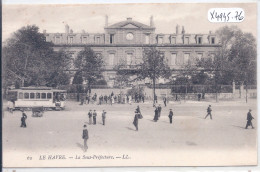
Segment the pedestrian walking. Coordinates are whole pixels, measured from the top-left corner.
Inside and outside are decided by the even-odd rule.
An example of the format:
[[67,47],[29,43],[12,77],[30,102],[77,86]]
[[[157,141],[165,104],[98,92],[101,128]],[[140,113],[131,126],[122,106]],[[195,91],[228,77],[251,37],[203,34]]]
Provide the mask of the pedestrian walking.
[[253,118],[254,119],[251,113],[252,110],[250,108],[249,111],[247,114],[247,123],[245,129],[249,128],[247,127],[249,126],[253,127],[251,128],[254,129],[252,122]]
[[23,110],[22,111],[21,124],[21,126],[19,127],[26,128],[27,127],[26,122],[27,116]]
[[206,119],[209,115],[211,120],[212,120],[212,116],[211,111],[212,113],[211,105],[209,105],[207,109],[207,116],[206,114],[205,119]]
[[160,104],[159,103],[158,110],[158,120],[160,118],[161,114],[161,112],[162,108]]
[[83,132],[82,137],[84,140],[84,152],[86,152],[88,148],[87,143],[87,141],[89,137],[87,127],[87,125],[84,125],[83,128]]
[[159,103],[157,101],[157,95],[154,96],[155,103]]
[[104,100],[107,105],[108,96],[106,95],[105,94],[104,99]]
[[202,100],[201,99],[201,94],[199,92],[198,97],[198,101]]
[[84,98],[85,97],[81,96],[81,104],[79,105],[83,105],[84,103]]
[[139,114],[136,110],[135,113],[135,114],[133,123],[136,129],[137,132],[138,130],[138,126]]
[[163,101],[166,108],[167,105],[167,100],[165,96],[163,99]]
[[141,113],[140,109],[139,104],[136,109],[137,113],[140,113],[141,115]]
[[173,113],[171,108],[168,116],[170,121],[170,124],[172,124],[172,121]]
[[105,110],[103,110],[102,115],[102,120],[104,126],[105,124],[106,114]]
[[155,111],[153,112],[155,112],[154,119],[153,119],[156,123],[158,120],[158,109],[159,108],[155,107]]
[[94,110],[93,115],[93,124],[96,125],[96,119],[97,115],[96,110]]
[[93,116],[92,111],[91,109],[88,114],[89,118],[89,123],[91,126],[92,122],[92,114]]

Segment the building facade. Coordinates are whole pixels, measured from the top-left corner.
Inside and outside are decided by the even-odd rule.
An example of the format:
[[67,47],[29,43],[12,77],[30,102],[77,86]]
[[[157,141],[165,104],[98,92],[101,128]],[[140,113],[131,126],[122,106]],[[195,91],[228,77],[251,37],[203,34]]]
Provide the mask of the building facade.
[[152,16],[150,19],[150,25],[146,25],[128,18],[124,21],[119,22],[108,26],[108,18],[106,15],[105,22],[104,33],[89,33],[83,30],[81,33],[75,33],[66,24],[64,33],[48,33],[44,31],[46,37],[46,41],[55,43],[54,49],[58,51],[62,48],[71,53],[71,68],[74,69],[73,61],[76,57],[78,52],[82,51],[85,45],[92,48],[97,55],[102,57],[106,65],[105,66],[104,77],[109,85],[113,86],[116,71],[113,71],[114,66],[123,62],[127,65],[137,65],[142,61],[143,49],[148,47],[155,46],[163,53],[168,62],[168,65],[173,69],[180,69],[188,63],[194,63],[196,59],[207,58],[213,58],[220,46],[217,36],[210,32],[207,34],[194,34],[186,33],[184,27],[176,26],[176,30],[168,34],[159,34],[154,31],[156,30]]

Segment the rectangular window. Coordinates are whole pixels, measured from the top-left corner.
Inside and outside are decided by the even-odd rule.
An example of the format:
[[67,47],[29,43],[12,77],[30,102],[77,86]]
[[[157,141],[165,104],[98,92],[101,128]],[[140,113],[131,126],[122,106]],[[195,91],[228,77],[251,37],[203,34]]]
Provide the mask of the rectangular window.
[[131,53],[127,53],[126,60],[127,65],[131,65],[132,61],[132,57],[134,55]]
[[99,44],[100,44],[100,37],[97,37],[96,39],[96,43]]
[[190,54],[189,53],[185,53],[184,56],[184,64],[188,64],[189,62]]
[[30,99],[34,99],[35,97],[35,93],[30,93]]
[[189,44],[189,37],[185,37],[184,45],[185,44]]
[[145,43],[148,44],[150,43],[149,35],[145,35]]
[[24,93],[24,99],[29,99],[29,93]]
[[52,93],[47,93],[47,99],[51,99],[52,97]]
[[202,37],[198,37],[198,44],[202,44]]
[[163,39],[164,38],[160,37],[158,39],[158,44],[163,44]]
[[197,55],[197,59],[200,60],[203,58],[203,54],[202,53],[198,53]]
[[40,99],[40,93],[36,93],[36,99]]
[[211,39],[211,44],[215,44],[215,38],[213,36]]
[[114,35],[112,34],[110,34],[110,44],[113,44],[114,42]]
[[21,91],[19,94],[19,99],[23,99],[23,93]]
[[172,65],[176,65],[177,54],[176,53],[172,53],[171,56],[171,60],[170,64]]
[[46,99],[46,93],[41,93],[41,99]]
[[108,64],[112,66],[113,64],[114,66],[114,62],[115,54],[109,54],[109,63]]

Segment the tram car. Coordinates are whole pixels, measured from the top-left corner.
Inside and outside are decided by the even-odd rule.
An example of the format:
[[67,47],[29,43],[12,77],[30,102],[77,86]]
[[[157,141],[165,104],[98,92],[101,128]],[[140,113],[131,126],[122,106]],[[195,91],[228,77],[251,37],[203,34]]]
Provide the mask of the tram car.
[[8,97],[7,95],[8,103],[8,104],[12,104],[13,110],[31,110],[36,107],[43,107],[44,110],[61,110],[65,109],[65,106],[67,91],[65,90],[54,89],[49,87],[22,87],[19,89],[13,89],[8,91]]

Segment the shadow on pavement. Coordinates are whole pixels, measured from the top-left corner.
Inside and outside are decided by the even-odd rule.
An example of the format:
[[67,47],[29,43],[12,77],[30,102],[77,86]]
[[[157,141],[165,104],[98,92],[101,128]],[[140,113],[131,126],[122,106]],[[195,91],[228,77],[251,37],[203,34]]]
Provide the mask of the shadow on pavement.
[[234,125],[230,125],[237,128],[246,129],[243,127]]
[[78,143],[75,144],[80,148],[81,148],[82,151],[84,151],[84,146],[82,144]]
[[133,128],[127,127],[125,127],[129,130],[135,131]]

